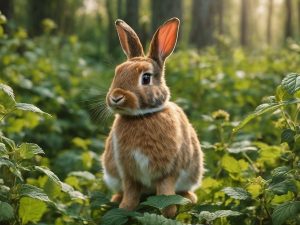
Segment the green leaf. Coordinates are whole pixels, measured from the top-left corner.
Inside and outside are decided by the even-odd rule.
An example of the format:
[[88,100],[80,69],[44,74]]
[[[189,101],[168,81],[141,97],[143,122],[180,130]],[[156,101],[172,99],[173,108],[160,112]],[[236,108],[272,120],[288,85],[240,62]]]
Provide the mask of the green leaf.
[[280,102],[281,101],[287,100],[293,98],[293,95],[291,95],[284,89],[282,85],[279,85],[276,89],[276,100]]
[[10,113],[14,108],[16,103],[15,100],[13,92],[13,90],[8,86],[0,83],[0,115],[6,115]]
[[50,179],[56,184],[60,187],[61,187],[61,182],[59,178],[50,170],[49,169],[49,168],[42,166],[44,167],[37,166],[33,167],[38,171],[42,172],[43,173],[48,176],[49,180]]
[[20,200],[20,204],[18,214],[22,221],[22,224],[28,224],[26,223],[31,222],[35,223],[39,222],[41,218],[46,211],[47,210],[47,206],[44,202],[37,199],[26,197],[22,197]]
[[287,179],[277,183],[271,183],[268,189],[275,193],[276,194],[281,195],[285,194],[289,191],[296,193],[297,191],[297,186],[296,186],[294,181],[290,179]]
[[299,90],[300,90],[300,75],[296,73],[290,73],[292,74],[288,74],[282,81],[281,84],[282,86],[288,93],[292,95]]
[[162,209],[168,206],[173,205],[185,205],[191,203],[191,201],[190,200],[179,195],[155,195],[157,196],[152,196],[148,197],[146,201],[141,203],[141,205],[151,206],[161,210]]
[[280,225],[282,224],[289,219],[292,219],[296,217],[300,212],[300,201],[289,201],[291,202],[286,202],[280,205],[275,208],[272,214],[272,220],[274,225]]
[[4,158],[0,158],[0,169],[3,166],[7,166],[9,169],[9,171],[19,178],[22,182],[23,180],[23,179],[22,175],[20,171],[16,166],[14,163],[9,160]]
[[73,199],[79,199],[86,200],[87,198],[87,196],[86,196],[80,192],[75,190],[74,189],[73,187],[63,182],[60,182],[62,189],[62,191],[68,194],[69,194],[70,198]]
[[281,177],[286,175],[290,170],[290,168],[286,166],[282,166],[280,167],[275,168],[272,172],[271,171],[273,177]]
[[240,173],[248,168],[248,164],[245,160],[241,159],[242,160],[236,160],[235,158],[228,155],[224,155],[221,160],[221,165],[226,171],[230,173],[234,173],[238,174]]
[[94,175],[91,173],[87,171],[74,171],[68,174],[70,175],[67,176],[73,176],[84,179],[84,180],[88,180],[91,181],[96,179],[95,175]]
[[233,216],[237,216],[241,215],[241,213],[236,211],[228,210],[217,210],[219,211],[211,212],[207,211],[203,211],[198,214],[193,214],[196,216],[201,220],[204,219],[209,222],[213,221],[218,218],[225,217]]
[[229,196],[235,199],[241,200],[245,200],[249,198],[250,198],[251,195],[245,190],[243,188],[237,187],[227,187],[223,189],[223,192]]
[[8,152],[4,143],[0,143],[0,157],[4,157],[8,158]]
[[296,132],[290,129],[285,129],[281,134],[281,143],[287,142],[288,143],[289,143],[294,141],[294,137],[296,133]]
[[0,221],[6,221],[11,219],[14,218],[14,212],[13,207],[9,204],[5,202],[0,201]]
[[253,146],[252,145],[250,141],[242,141],[240,142],[234,142],[230,147],[229,146],[227,150],[231,153],[237,153],[249,151],[257,151],[257,147]]
[[300,99],[296,98],[297,99],[293,99],[286,101],[284,101],[276,103],[264,103],[258,106],[253,113],[250,114],[239,123],[233,130],[233,134],[237,133],[240,129],[241,129],[247,124],[254,119],[266,113],[271,112],[269,113],[273,112],[278,109],[282,106],[286,106],[292,104],[300,103]]
[[182,223],[178,221],[174,220],[168,219],[163,216],[155,214],[144,213],[144,215],[142,216],[135,217],[141,224],[146,225],[182,225]]
[[44,152],[37,144],[31,143],[23,143],[19,146],[18,150],[19,148],[21,158],[26,159],[30,159],[35,155],[40,154],[44,154]]
[[52,202],[49,198],[44,192],[43,190],[35,186],[27,184],[22,184],[20,189],[19,194],[21,197],[25,196],[36,199],[46,202],[52,203]]
[[16,106],[16,108],[24,111],[29,111],[37,113],[46,114],[50,116],[51,115],[47,113],[42,111],[42,110],[35,106],[31,104],[25,103],[17,103]]
[[116,209],[109,210],[101,219],[101,225],[114,225],[119,224],[117,225],[122,225],[126,223],[130,217],[137,216],[141,215],[140,214],[136,212],[128,211],[124,209],[118,208],[114,208]]
[[15,150],[16,146],[14,141],[6,137],[0,135],[0,140],[5,144],[8,146],[9,146],[10,149],[8,150]]

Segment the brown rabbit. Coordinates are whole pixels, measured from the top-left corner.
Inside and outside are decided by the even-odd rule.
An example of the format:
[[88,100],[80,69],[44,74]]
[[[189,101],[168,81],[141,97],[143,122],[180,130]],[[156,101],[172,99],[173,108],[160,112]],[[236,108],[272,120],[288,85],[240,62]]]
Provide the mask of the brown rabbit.
[[[174,103],[169,101],[170,95],[164,76],[164,64],[167,57],[173,52],[177,39],[180,20],[173,18],[164,23],[155,33],[151,42],[149,53],[145,56],[139,38],[130,26],[121,20],[116,20],[116,27],[121,45],[127,57],[127,61],[116,67],[114,78],[106,98],[107,105],[116,115],[110,134],[106,141],[105,151],[102,157],[102,163],[104,170],[104,179],[109,188],[117,193],[112,197],[112,201],[120,202],[119,208],[131,210],[138,206],[141,194],[146,193],[155,193],[159,195],[172,195],[176,193],[190,199],[193,203],[197,203],[197,197],[192,191],[200,185],[203,173],[203,154],[195,131],[181,108]],[[176,206],[171,206],[163,211],[165,216],[172,217],[176,215]]]

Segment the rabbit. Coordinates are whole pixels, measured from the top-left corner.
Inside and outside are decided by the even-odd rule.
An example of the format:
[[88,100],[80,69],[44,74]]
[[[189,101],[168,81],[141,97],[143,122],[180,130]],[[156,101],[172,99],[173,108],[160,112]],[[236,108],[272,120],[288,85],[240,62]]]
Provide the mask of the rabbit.
[[[111,201],[120,203],[118,207],[133,211],[138,205],[142,194],[172,195],[179,194],[189,199],[193,203],[197,203],[197,197],[193,191],[200,185],[204,170],[203,163],[203,155],[197,135],[182,109],[170,100],[170,92],[165,80],[164,66],[167,58],[174,50],[177,40],[180,21],[176,18],[172,18],[159,27],[151,41],[148,55],[145,56],[140,40],[132,28],[119,18],[115,23],[121,46],[128,60],[117,66],[115,70],[115,75],[106,97],[106,103],[109,109],[115,113],[115,118],[105,145],[105,149],[101,158],[103,169],[103,179],[107,186],[115,193],[112,197]],[[163,210],[163,215],[167,217],[174,217],[177,210],[176,206],[170,206]]]

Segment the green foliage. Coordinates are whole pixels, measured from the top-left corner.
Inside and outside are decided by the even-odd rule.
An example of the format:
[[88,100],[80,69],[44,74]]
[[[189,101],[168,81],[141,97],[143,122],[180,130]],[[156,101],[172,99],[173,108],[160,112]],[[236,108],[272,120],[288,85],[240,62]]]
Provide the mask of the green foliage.
[[190,201],[190,200],[178,195],[168,195],[170,196],[162,195],[158,195],[156,196],[152,196],[148,197],[146,201],[142,202],[141,205],[144,205],[153,207],[161,210],[171,205],[185,205],[191,202]]
[[[106,65],[104,57],[98,62],[93,58],[94,46],[79,39],[73,35],[68,37],[52,36],[50,30],[56,28],[47,19],[44,23],[46,34],[36,38],[29,38],[24,29],[15,30],[10,35],[0,34],[0,221],[9,224],[107,224],[289,224],[299,224],[299,199],[300,175],[299,151],[300,147],[299,100],[299,75],[295,73],[282,77],[287,71],[299,71],[300,60],[299,53],[289,49],[283,49],[276,51],[267,50],[257,53],[250,53],[238,48],[232,49],[227,46],[217,48],[209,48],[200,53],[193,50],[178,51],[170,57],[166,65],[166,78],[172,92],[172,99],[183,108],[199,134],[205,157],[206,172],[201,187],[195,191],[199,200],[195,206],[179,195],[167,196],[151,196],[141,203],[137,209],[131,212],[117,208],[117,204],[109,201],[111,194],[103,183],[100,159],[111,122],[101,107],[113,75],[114,66],[119,62],[113,61],[111,65]],[[178,215],[170,220],[161,215],[161,209],[174,204],[178,205]]]

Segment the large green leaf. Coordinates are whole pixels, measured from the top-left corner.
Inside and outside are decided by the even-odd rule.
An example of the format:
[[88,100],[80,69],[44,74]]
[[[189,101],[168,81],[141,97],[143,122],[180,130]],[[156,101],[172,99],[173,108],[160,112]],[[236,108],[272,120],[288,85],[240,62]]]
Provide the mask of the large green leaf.
[[20,204],[18,212],[20,219],[21,217],[22,223],[23,224],[28,224],[26,223],[31,222],[35,223],[39,222],[41,218],[46,211],[47,209],[47,205],[42,201],[34,198],[26,197],[22,197],[20,200]]
[[155,214],[144,213],[144,215],[142,216],[135,217],[136,219],[144,225],[182,225],[182,223],[178,221],[174,220],[168,219],[163,216]]
[[11,219],[14,218],[14,212],[13,207],[9,204],[5,202],[0,201],[0,221],[6,221]]
[[291,202],[286,202],[276,207],[273,212],[272,216],[272,220],[274,225],[280,225],[282,224],[289,219],[292,219],[298,215],[299,215],[300,211],[300,201],[289,201]]
[[44,154],[44,152],[37,144],[31,143],[22,143],[19,147],[18,149],[20,153],[21,158],[26,159],[30,159],[35,155],[40,154]]
[[140,214],[136,212],[128,211],[124,209],[118,208],[114,208],[116,209],[109,210],[101,219],[101,224],[104,225],[122,225],[126,223],[130,217],[139,216]]
[[222,190],[226,193],[224,194],[226,194],[231,197],[235,199],[241,200],[245,200],[249,198],[250,198],[251,195],[247,191],[242,188],[238,187],[227,187]]
[[35,186],[27,184],[22,184],[20,188],[19,194],[21,197],[26,196],[32,198],[37,199],[42,201],[51,203],[52,202],[49,198],[44,192],[43,190]]
[[264,103],[258,106],[253,113],[250,114],[239,123],[233,130],[233,134],[237,132],[241,129],[247,124],[254,119],[266,113],[271,112],[269,113],[273,112],[283,106],[286,106],[292,104],[300,103],[300,99],[296,98],[297,99],[293,99],[285,101],[274,103]]
[[300,75],[296,73],[290,73],[292,74],[288,74],[282,81],[281,84],[284,89],[290,94],[292,95],[298,91],[299,89],[300,91]]
[[198,214],[193,214],[196,215],[200,220],[204,219],[209,222],[213,221],[218,218],[225,217],[233,216],[237,216],[241,215],[241,213],[236,211],[228,210],[217,210],[219,211],[211,212],[207,211],[203,211]]
[[42,111],[42,110],[35,106],[31,104],[25,103],[16,103],[16,108],[24,111],[29,111],[37,113],[46,114],[50,116],[51,115],[47,113]]
[[141,203],[141,205],[151,206],[161,210],[162,209],[168,206],[173,205],[185,205],[192,202],[190,200],[179,195],[155,195],[157,196],[152,196],[148,197],[146,201]]
[[14,94],[12,88],[4,84],[1,84],[0,82],[0,114],[4,114],[9,112],[10,110],[14,108],[16,103],[15,101]]
[[297,187],[295,183],[292,179],[285,179],[285,180],[278,182],[271,182],[271,183],[268,189],[275,193],[275,194],[280,195],[286,194],[289,191],[296,193],[297,191]]

